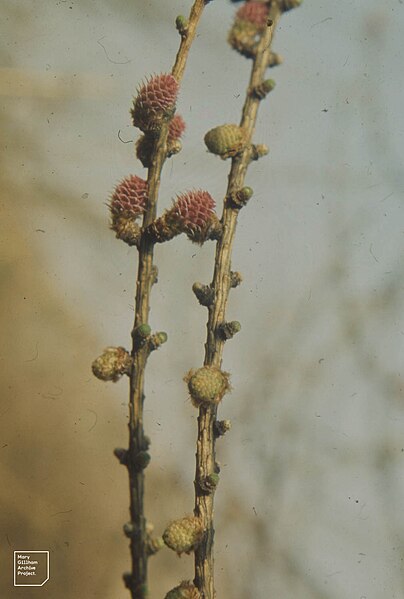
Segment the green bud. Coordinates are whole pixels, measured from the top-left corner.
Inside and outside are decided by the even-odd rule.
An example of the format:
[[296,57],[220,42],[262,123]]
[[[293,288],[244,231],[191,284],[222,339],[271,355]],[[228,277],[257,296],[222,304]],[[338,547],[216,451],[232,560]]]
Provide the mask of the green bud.
[[205,484],[211,488],[212,489],[214,489],[218,486],[220,478],[218,473],[211,473],[206,477]]
[[153,351],[157,349],[163,344],[167,342],[168,336],[166,332],[162,331],[161,331],[152,335],[150,339],[150,351]]
[[262,85],[267,92],[268,93],[274,89],[276,85],[276,82],[272,79],[268,79],[264,81]]
[[246,186],[232,193],[227,197],[229,197],[234,207],[240,208],[246,205],[253,195],[253,189]]
[[223,159],[235,156],[243,150],[246,145],[247,132],[243,128],[235,124],[224,124],[208,131],[204,138],[205,143],[209,151],[214,154],[218,155]]
[[181,35],[185,35],[187,33],[189,25],[188,19],[184,16],[182,15],[178,15],[176,19],[176,27],[178,31]]
[[203,491],[207,493],[211,493],[215,490],[219,483],[219,477],[220,479],[218,472],[213,472],[200,481],[199,485],[202,490]]
[[261,84],[257,85],[251,89],[250,94],[261,100],[265,98],[268,94],[270,92],[275,88],[275,82],[273,79],[264,80]]
[[146,338],[150,335],[151,331],[151,329],[150,325],[146,324],[143,324],[136,328],[136,335],[141,338],[145,339]]

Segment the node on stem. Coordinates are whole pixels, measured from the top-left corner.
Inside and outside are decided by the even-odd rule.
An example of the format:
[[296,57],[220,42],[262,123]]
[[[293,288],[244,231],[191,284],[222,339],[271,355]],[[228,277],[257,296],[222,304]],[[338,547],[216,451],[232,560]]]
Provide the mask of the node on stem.
[[236,124],[224,124],[208,131],[204,138],[205,144],[210,152],[219,156],[223,159],[226,159],[235,156],[243,150],[247,142],[245,130]]
[[187,516],[183,518],[172,522],[166,529],[163,534],[163,539],[165,544],[179,555],[183,553],[190,553],[201,542],[204,532],[203,525],[200,519],[194,516]]
[[99,380],[116,382],[125,374],[129,375],[132,367],[132,359],[129,353],[122,347],[107,347],[101,355],[92,362],[92,372]]
[[202,404],[208,405],[213,404],[218,404],[221,400],[226,392],[230,391],[229,374],[214,366],[204,366],[196,370],[190,370],[184,379],[187,384],[193,406],[198,407]]

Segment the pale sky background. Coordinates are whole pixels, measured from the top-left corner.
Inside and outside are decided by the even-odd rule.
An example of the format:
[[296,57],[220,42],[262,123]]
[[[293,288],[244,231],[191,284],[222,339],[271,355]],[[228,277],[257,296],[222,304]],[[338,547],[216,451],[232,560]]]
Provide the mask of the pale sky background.
[[[241,321],[243,331],[225,347],[224,368],[232,373],[233,393],[224,400],[220,416],[233,420],[233,429],[217,446],[223,474],[217,496],[217,537],[218,597],[272,599],[404,599],[404,530],[403,505],[404,428],[402,373],[404,341],[403,296],[404,173],[403,64],[404,5],[401,0],[307,1],[299,9],[283,15],[273,46],[285,58],[284,64],[270,72],[278,86],[261,105],[255,141],[269,144],[270,156],[251,166],[246,183],[255,189],[254,197],[241,214],[232,266],[244,275],[243,285],[231,294],[227,317]],[[105,452],[110,489],[119,488],[118,498],[105,492],[103,501],[120,505],[123,523],[127,506],[125,475],[111,459],[112,447],[126,443],[126,383],[104,386],[90,376],[90,361],[107,345],[130,345],[136,252],[115,239],[108,229],[107,199],[116,182],[130,173],[146,176],[146,172],[134,159],[133,143],[122,143],[138,136],[129,119],[130,101],[143,77],[170,70],[179,42],[173,23],[177,14],[188,14],[190,1],[38,1],[4,2],[2,21],[1,111],[7,125],[3,147],[7,177],[13,191],[3,206],[7,217],[18,207],[23,240],[37,256],[33,273],[56,291],[60,314],[72,312],[93,337],[82,350],[87,357],[80,363],[69,355],[69,368],[63,369],[62,345],[54,349],[59,365],[50,384],[72,381],[82,389],[108,432],[108,417],[117,419],[105,442],[98,427],[90,432]],[[147,375],[146,429],[153,441],[151,471],[174,470],[183,494],[178,499],[176,487],[149,497],[149,510],[157,520],[163,495],[172,493],[179,508],[191,511],[196,413],[187,398],[182,375],[202,363],[206,314],[192,295],[192,282],[211,280],[213,243],[200,248],[181,238],[155,249],[160,275],[152,297],[151,325],[168,333],[169,343],[151,358]],[[166,163],[162,180],[160,209],[169,205],[174,194],[196,186],[206,188],[221,205],[230,164],[205,152],[204,133],[221,122],[238,122],[251,63],[227,47],[226,37],[236,6],[224,0],[214,0],[207,6],[182,84],[178,108],[188,124],[182,153]],[[37,328],[31,347],[16,343],[14,351],[29,361],[47,325],[35,322],[35,310],[30,317]],[[172,582],[192,575],[192,559],[171,560]],[[83,573],[76,575],[76,592],[54,587],[52,599],[81,597]],[[114,598],[127,597],[118,579],[123,566],[110,573]],[[97,455],[91,452],[86,427],[81,441],[85,457],[79,461],[93,465]],[[98,524],[98,540],[102,539],[116,533],[104,521]],[[75,407],[75,417],[89,420],[87,400]],[[31,433],[33,454],[43,440]],[[12,234],[7,230],[3,242],[6,252]],[[232,501],[241,511],[232,515]]]

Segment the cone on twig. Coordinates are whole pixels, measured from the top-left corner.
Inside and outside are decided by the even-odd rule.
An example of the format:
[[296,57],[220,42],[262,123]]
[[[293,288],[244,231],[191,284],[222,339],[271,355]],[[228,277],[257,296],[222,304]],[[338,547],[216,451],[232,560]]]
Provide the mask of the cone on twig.
[[202,539],[204,530],[201,520],[194,516],[187,516],[183,518],[172,522],[166,529],[163,534],[163,539],[166,545],[173,550],[179,555],[183,553],[189,553],[196,548]]
[[104,351],[92,364],[92,370],[94,375],[101,380],[106,381],[111,381],[115,382],[119,380],[119,378],[125,374],[129,375],[132,367],[132,359],[129,353],[122,347],[107,347]]
[[268,18],[269,10],[268,4],[257,1],[251,0],[240,7],[236,14],[236,20],[248,22],[255,25],[257,32],[263,31],[267,26],[267,22]]
[[[169,157],[177,153],[181,150],[181,138],[186,128],[185,122],[181,115],[178,114],[173,117],[169,124],[167,142],[167,156]],[[136,156],[142,163],[145,168],[151,167],[157,138],[155,132],[149,131],[140,137],[136,143]]]
[[207,191],[199,190],[193,190],[188,192],[178,195],[171,209],[167,210],[162,216],[154,221],[146,230],[149,235],[155,242],[160,243],[167,241],[180,234],[184,233],[193,241],[201,244],[209,238],[217,238],[221,231],[221,227],[216,214],[214,211],[215,203],[212,197]]
[[228,40],[229,44],[237,51],[244,56],[248,58],[254,58],[257,52],[259,41],[267,26],[269,10],[268,4],[257,1],[250,1],[242,6],[237,12],[235,20],[229,33]]
[[131,113],[134,126],[139,128],[144,132],[159,130],[163,122],[171,117],[173,114],[179,89],[179,84],[172,74],[161,74],[151,78],[143,85],[139,88]]
[[146,208],[148,200],[148,189],[146,181],[135,175],[130,175],[118,184],[113,192],[109,203],[109,207],[111,215],[111,229],[115,231],[116,237],[124,241],[130,245],[137,245],[140,235],[140,228],[136,221],[144,212]]
[[226,124],[213,128],[207,132],[204,138],[205,143],[209,151],[214,154],[218,155],[223,159],[232,157],[241,152],[245,147],[247,142],[245,130],[236,124]]
[[229,374],[214,366],[204,366],[196,370],[191,369],[184,378],[185,382],[187,383],[192,403],[196,408],[202,404],[207,405],[214,404],[218,404],[221,400],[226,392],[230,391]]

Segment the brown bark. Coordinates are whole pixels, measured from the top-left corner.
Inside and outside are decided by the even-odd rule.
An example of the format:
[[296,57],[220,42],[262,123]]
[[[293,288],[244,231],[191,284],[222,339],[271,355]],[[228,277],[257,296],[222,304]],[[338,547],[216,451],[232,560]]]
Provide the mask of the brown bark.
[[[129,413],[129,447],[127,465],[129,474],[130,494],[130,515],[133,528],[130,544],[132,567],[130,579],[127,583],[133,599],[144,599],[147,580],[147,565],[148,555],[147,548],[146,519],[144,513],[144,471],[139,466],[135,456],[147,449],[143,424],[143,410],[145,371],[149,351],[147,343],[141,346],[133,333],[139,325],[148,324],[149,318],[151,289],[155,278],[155,268],[153,264],[154,242],[143,234],[139,247],[139,259],[136,286],[134,327],[132,333],[133,341],[132,354],[134,363],[130,377]],[[148,172],[148,189],[149,203],[143,219],[143,229],[155,219],[161,174],[167,154],[166,150],[168,130],[168,124],[164,124],[159,134]],[[181,35],[181,42],[172,72],[174,76],[180,84],[184,71],[190,48],[195,37],[197,26],[202,15],[206,0],[195,0],[191,10],[187,32]]]
[[[215,599],[214,580],[214,563],[213,548],[214,530],[213,526],[214,490],[206,493],[203,482],[211,473],[215,472],[215,427],[217,406],[203,406],[199,408],[195,485],[195,515],[201,517],[206,531],[203,541],[195,550],[195,584],[200,591],[203,599]],[[239,210],[231,201],[225,200],[222,219],[223,235],[217,243],[213,280],[211,286],[214,291],[214,301],[208,308],[207,337],[205,348],[205,365],[221,366],[225,340],[217,333],[219,328],[225,321],[226,308],[230,289],[232,285],[231,274],[231,257]],[[280,10],[277,4],[273,3],[270,10],[268,26],[259,43],[253,62],[249,85],[242,113],[240,125],[245,129],[248,143],[244,151],[233,158],[230,171],[226,199],[243,187],[247,170],[251,160],[251,141],[255,126],[260,99],[250,91],[263,83],[271,54],[271,46],[274,30],[280,15]]]

